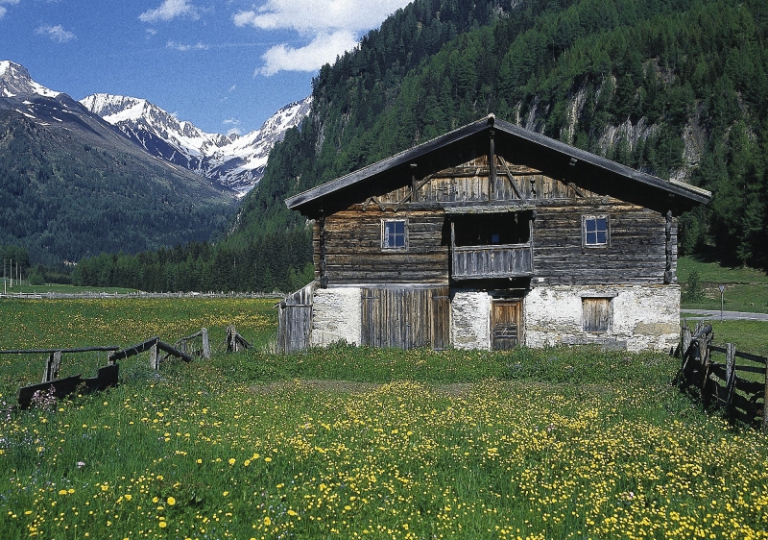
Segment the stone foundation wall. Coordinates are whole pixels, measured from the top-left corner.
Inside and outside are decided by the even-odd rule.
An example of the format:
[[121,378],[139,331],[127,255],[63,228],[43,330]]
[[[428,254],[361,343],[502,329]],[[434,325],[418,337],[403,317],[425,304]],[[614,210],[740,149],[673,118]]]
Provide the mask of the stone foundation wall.
[[461,291],[454,294],[451,303],[451,342],[454,347],[460,349],[483,349],[487,350],[491,349],[490,332],[491,296],[485,292],[473,292]]
[[[680,287],[676,285],[629,286],[566,286],[536,287],[526,296],[524,306],[525,334],[525,344],[533,348],[561,344],[581,344],[594,343],[633,351],[648,350],[668,350],[679,342]],[[610,298],[610,323],[606,332],[584,332],[582,297]]]
[[329,288],[327,289],[316,289],[314,296],[311,341],[311,346],[326,346],[341,340],[357,345],[361,344],[361,288]]

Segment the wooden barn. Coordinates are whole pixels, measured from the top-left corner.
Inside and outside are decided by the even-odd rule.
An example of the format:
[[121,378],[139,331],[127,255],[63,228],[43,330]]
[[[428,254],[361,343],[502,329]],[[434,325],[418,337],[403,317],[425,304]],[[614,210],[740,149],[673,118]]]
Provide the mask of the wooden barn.
[[560,344],[595,344],[631,350],[668,349],[679,341],[680,288],[676,281],[677,217],[684,211],[709,201],[711,193],[683,182],[662,180],[490,116],[286,200],[286,205],[313,220],[315,280],[279,304],[278,349],[290,352],[340,341],[367,346],[506,349],[522,344],[532,347]]

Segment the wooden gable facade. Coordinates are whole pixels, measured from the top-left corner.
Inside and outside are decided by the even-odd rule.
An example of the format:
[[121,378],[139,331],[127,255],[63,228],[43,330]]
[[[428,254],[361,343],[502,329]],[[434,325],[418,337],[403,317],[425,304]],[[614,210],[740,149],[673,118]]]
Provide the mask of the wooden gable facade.
[[[370,346],[508,348],[523,343],[533,346],[550,343],[611,343],[633,349],[658,347],[659,323],[623,312],[658,304],[668,331],[670,312],[679,306],[679,288],[676,284],[677,217],[683,211],[709,200],[709,192],[683,183],[662,180],[491,117],[479,121],[287,200],[285,204],[314,220],[315,281],[308,290],[281,303],[281,320],[295,317],[292,306],[301,303],[304,320],[295,326],[283,324],[281,349],[288,351],[341,339]],[[564,310],[570,314],[564,322],[559,314]],[[632,341],[638,331],[647,338]]]

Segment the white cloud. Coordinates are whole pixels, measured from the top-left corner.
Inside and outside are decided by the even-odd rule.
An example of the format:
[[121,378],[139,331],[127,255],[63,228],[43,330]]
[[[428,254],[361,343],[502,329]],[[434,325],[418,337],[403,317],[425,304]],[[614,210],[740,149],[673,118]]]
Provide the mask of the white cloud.
[[156,9],[152,9],[140,14],[139,19],[144,22],[150,23],[160,21],[169,21],[178,17],[186,17],[194,19],[198,19],[199,15],[196,8],[186,0],[164,0],[162,4]]
[[208,50],[210,46],[198,42],[197,44],[193,45],[184,44],[169,40],[166,44],[166,48],[184,52],[192,50]]
[[255,73],[269,76],[283,70],[314,71],[356,45],[362,32],[377,27],[389,15],[408,4],[410,0],[371,0],[361,3],[357,0],[267,0],[266,4],[254,10],[237,12],[232,19],[237,27],[249,26],[264,30],[290,29],[310,38],[311,42],[302,48],[292,48],[284,44],[273,47],[262,56],[265,63]]
[[7,12],[7,8],[2,6],[3,4],[8,5],[13,5],[17,4],[21,1],[19,0],[0,0],[0,19],[4,17],[4,16]]
[[62,25],[50,26],[52,25],[42,25],[35,30],[35,34],[48,36],[53,41],[60,43],[66,43],[76,38],[75,34],[64,29]]
[[319,34],[306,47],[296,48],[291,48],[283,44],[271,48],[263,55],[264,65],[255,71],[254,75],[259,75],[271,76],[282,70],[291,71],[314,71],[326,63],[333,63],[338,55],[357,46],[356,34],[342,30],[331,34]]
[[358,0],[268,0],[266,4],[254,11],[241,11],[234,16],[236,26],[250,25],[262,29],[283,29],[290,28],[300,32],[317,33],[344,29],[348,31],[357,32],[378,26],[390,14],[408,4],[410,0],[369,0],[363,3]]

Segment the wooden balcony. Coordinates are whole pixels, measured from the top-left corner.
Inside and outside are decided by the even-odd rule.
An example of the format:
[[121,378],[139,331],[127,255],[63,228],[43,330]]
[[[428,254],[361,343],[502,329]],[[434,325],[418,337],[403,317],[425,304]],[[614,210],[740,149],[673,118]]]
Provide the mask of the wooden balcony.
[[524,244],[453,247],[452,258],[452,279],[457,280],[525,277],[533,275],[533,248],[531,242]]

